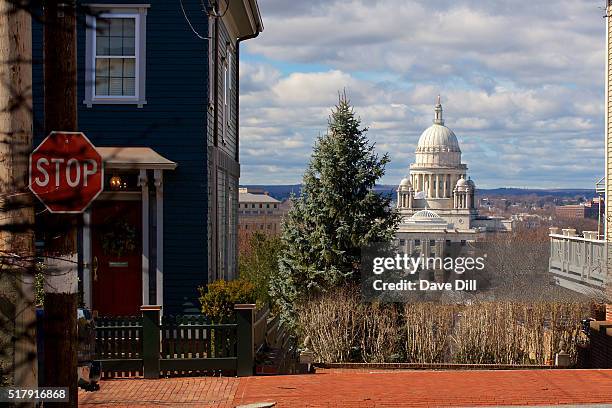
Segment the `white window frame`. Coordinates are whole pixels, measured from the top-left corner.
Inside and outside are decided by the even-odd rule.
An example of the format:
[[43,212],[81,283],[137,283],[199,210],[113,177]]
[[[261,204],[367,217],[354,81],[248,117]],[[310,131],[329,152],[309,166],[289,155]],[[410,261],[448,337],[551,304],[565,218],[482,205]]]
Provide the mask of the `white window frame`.
[[[135,5],[110,5],[87,5],[100,14],[87,16],[85,76],[85,99],[83,103],[90,107],[96,104],[117,104],[136,105],[141,108],[146,104],[145,89],[146,63],[146,14],[149,4]],[[96,21],[98,17],[103,18],[135,18],[135,72],[135,95],[95,95],[96,65]],[[125,56],[117,56],[117,58],[125,58]]]
[[227,103],[227,120],[228,128],[231,120],[232,106],[232,101],[233,79],[233,52],[231,46],[227,48],[227,79],[228,83],[227,98],[226,105]]
[[229,68],[228,70],[227,58],[226,61],[223,65],[223,90],[222,123],[223,128],[222,131],[222,143],[225,144],[225,139],[227,135],[228,127],[228,116],[229,90],[228,83],[229,81],[228,76]]
[[[93,30],[92,58],[93,76],[92,88],[93,93],[92,96],[94,100],[99,100],[101,101],[106,99],[117,100],[139,100],[140,86],[139,88],[140,50],[139,42],[140,38],[140,15],[133,13],[103,13],[98,16],[98,18],[105,19],[135,19],[135,52],[134,57],[128,56],[114,56],[116,55],[100,56],[97,55],[97,33],[96,29],[97,19],[94,19]],[[122,59],[135,59],[135,95],[97,95],[95,86],[96,76],[96,63],[98,59],[113,59],[111,58]]]
[[223,79],[222,77],[223,85],[223,94],[222,117],[222,135],[221,139],[223,144],[228,136],[229,129],[231,124],[232,100],[232,93],[233,87],[232,83],[233,79],[232,69],[233,57],[233,52],[232,48],[229,44],[226,48],[226,53],[223,62]]

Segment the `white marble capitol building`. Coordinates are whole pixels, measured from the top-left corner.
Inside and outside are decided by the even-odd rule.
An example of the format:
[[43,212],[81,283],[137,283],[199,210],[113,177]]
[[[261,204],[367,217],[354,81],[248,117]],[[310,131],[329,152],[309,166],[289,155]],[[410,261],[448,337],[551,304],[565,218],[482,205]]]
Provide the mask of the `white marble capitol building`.
[[[475,196],[476,185],[467,175],[467,165],[461,162],[461,150],[455,133],[444,124],[442,105],[438,96],[433,124],[421,134],[415,153],[415,162],[410,165],[408,176],[400,181],[397,191],[397,207],[403,217],[397,235],[401,244],[412,250],[417,249],[426,255],[435,254],[440,256],[444,243],[457,242],[465,243],[479,239],[488,232],[508,231],[513,226],[510,220],[499,218],[480,216],[476,207]],[[439,248],[427,249],[433,245]]]

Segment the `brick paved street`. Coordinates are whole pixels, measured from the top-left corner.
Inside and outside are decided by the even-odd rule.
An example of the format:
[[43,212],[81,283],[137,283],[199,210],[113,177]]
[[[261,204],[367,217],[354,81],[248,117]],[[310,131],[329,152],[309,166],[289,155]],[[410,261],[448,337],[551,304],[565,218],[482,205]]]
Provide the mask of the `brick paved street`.
[[143,407],[157,406],[180,407],[228,407],[255,402],[274,401],[280,407],[385,407],[430,406],[519,405],[589,404],[612,403],[612,370],[531,370],[509,371],[387,371],[365,370],[320,370],[314,375],[308,375],[232,378],[213,378],[209,377],[150,380],[119,379],[101,382],[101,391],[90,393],[80,392],[80,405],[84,407],[102,407],[106,406]]

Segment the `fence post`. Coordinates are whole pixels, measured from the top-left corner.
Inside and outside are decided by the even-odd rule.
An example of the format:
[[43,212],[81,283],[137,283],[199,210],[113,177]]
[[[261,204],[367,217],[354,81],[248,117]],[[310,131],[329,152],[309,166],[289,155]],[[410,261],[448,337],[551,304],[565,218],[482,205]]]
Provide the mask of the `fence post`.
[[237,322],[237,376],[252,376],[254,369],[254,334],[253,329],[255,304],[236,304],[234,308],[236,312]]
[[142,305],[141,309],[143,317],[142,322],[142,351],[144,378],[149,379],[157,379],[160,375],[160,316],[161,306],[157,305]]

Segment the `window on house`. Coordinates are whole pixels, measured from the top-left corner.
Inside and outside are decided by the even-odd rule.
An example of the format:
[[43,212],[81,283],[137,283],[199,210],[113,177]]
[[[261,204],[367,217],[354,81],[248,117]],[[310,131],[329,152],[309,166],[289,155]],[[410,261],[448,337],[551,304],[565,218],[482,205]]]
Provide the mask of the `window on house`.
[[436,243],[435,240],[430,240],[429,243],[430,246],[435,246]]
[[421,242],[420,239],[415,239],[414,243],[416,247],[420,246]]
[[146,103],[144,85],[145,81],[145,43],[146,7],[136,7],[110,6],[112,10],[100,10],[100,14],[87,16],[88,29],[86,35],[86,56],[85,105],[90,106],[97,104],[136,104],[140,107]]
[[231,99],[231,94],[233,86],[233,74],[232,76],[233,68],[233,59],[232,48],[228,46],[227,53],[227,94],[226,98],[227,120],[226,120],[228,128],[231,120],[232,106]]
[[96,20],[97,28],[95,38],[96,49],[95,54],[95,80],[94,97],[103,96],[136,96],[136,17],[127,17],[125,18],[100,18]]
[[222,107],[223,115],[222,143],[224,143],[228,133],[231,121],[231,110],[232,102],[231,104],[232,81],[232,51],[231,47],[226,47],[226,56],[223,68],[223,109]]
[[223,68],[223,97],[222,120],[222,132],[221,137],[222,143],[225,143],[225,138],[227,135],[228,106],[228,68],[226,63]]

